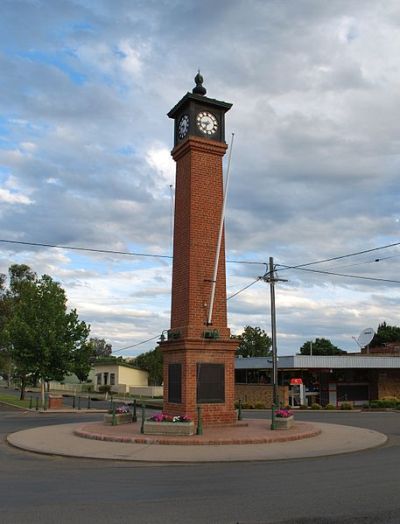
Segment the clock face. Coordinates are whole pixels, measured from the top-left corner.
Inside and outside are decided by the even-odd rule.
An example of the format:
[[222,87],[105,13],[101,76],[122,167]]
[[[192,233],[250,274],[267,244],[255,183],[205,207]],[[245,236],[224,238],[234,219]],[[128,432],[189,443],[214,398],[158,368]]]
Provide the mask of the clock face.
[[180,118],[178,126],[178,135],[179,139],[181,139],[185,137],[188,132],[189,128],[189,124],[190,120],[189,121],[189,116],[185,114]]
[[199,112],[196,119],[197,126],[201,132],[207,135],[213,135],[217,131],[218,127],[218,123],[216,117],[212,113],[208,112]]

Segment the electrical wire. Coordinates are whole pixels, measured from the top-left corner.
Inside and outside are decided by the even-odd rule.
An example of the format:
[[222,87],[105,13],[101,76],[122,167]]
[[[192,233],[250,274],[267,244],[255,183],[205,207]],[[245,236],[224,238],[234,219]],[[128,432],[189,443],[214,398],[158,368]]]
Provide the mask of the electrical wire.
[[40,243],[28,242],[0,239],[0,243],[6,243],[23,245],[41,247],[46,247],[70,250],[83,251],[99,253],[112,254],[132,256],[150,257],[159,258],[165,258],[172,259],[173,257],[169,255],[164,255],[143,253],[131,252],[108,250],[97,249],[91,248],[87,248],[72,246],[54,245],[56,244]]
[[390,248],[391,247],[399,246],[400,242],[396,242],[398,243],[394,243],[374,248],[357,252],[347,254],[317,261],[301,264],[294,266],[287,266],[279,264],[284,269],[293,269],[302,268],[308,266],[342,259],[367,253]]
[[238,295],[253,285],[261,279],[261,277],[256,277],[258,278],[251,283],[246,286],[228,297],[227,296],[227,301]]
[[151,341],[156,339],[160,337],[160,335],[157,335],[153,337],[135,344],[131,345],[121,348],[118,349],[114,351],[112,352],[115,353],[129,349],[133,348]]
[[370,277],[355,275],[351,275],[320,270],[311,269],[300,267],[293,267],[281,265],[282,267],[281,271],[284,269],[293,269],[303,271],[329,275],[338,276],[349,278],[353,278],[372,281],[376,281],[390,283],[400,284],[400,281],[387,279],[378,278]]
[[[5,239],[0,239],[0,243],[4,243],[21,245],[39,247],[45,247],[61,249],[67,250],[84,251],[98,253],[111,254],[131,256],[155,258],[162,258],[173,259],[173,256],[169,255],[152,254],[146,253],[123,251],[108,250],[73,246],[66,246],[54,244],[44,243],[40,243],[20,241]],[[252,264],[265,265],[265,263],[257,261],[233,260],[226,260],[227,263],[248,264]]]

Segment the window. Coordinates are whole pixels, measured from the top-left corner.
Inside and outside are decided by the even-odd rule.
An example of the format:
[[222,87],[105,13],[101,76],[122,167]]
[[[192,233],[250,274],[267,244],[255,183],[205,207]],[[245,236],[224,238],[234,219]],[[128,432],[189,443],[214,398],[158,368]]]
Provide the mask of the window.
[[99,374],[96,374],[96,383],[97,385],[101,385],[101,373],[97,373]]
[[115,385],[115,373],[110,373],[110,384],[111,386]]

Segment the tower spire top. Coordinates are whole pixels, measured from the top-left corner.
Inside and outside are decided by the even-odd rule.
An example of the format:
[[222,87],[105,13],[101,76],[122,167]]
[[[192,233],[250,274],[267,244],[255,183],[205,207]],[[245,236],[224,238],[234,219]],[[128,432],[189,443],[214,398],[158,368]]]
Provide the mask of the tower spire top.
[[195,77],[194,80],[196,84],[192,91],[193,94],[197,94],[203,96],[207,93],[206,88],[202,85],[204,80],[203,81],[203,77],[200,72],[200,69],[198,69],[198,72]]

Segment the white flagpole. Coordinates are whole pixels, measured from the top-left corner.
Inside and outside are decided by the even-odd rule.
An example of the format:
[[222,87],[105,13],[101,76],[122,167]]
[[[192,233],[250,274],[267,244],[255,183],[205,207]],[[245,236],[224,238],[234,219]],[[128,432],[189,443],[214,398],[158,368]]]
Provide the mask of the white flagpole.
[[215,298],[216,284],[218,268],[221,245],[224,226],[225,211],[228,191],[229,178],[230,174],[230,166],[233,146],[234,134],[232,132],[231,144],[229,153],[227,171],[223,202],[220,225],[215,259],[214,270],[212,280],[212,284],[210,298],[209,308],[208,312],[207,325],[212,325],[212,318],[214,302]]

